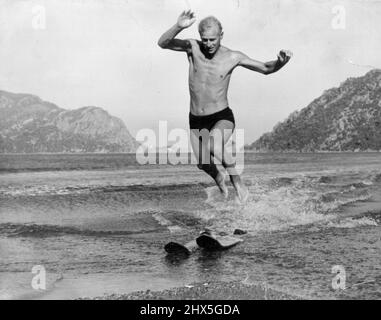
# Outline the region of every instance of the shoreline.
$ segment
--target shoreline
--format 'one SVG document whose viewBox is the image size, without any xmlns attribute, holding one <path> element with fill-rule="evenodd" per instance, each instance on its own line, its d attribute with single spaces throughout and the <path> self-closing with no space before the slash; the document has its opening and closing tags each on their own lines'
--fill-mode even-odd
<svg viewBox="0 0 381 320">
<path fill-rule="evenodd" d="M 335 150 L 321 150 L 309 151 L 287 150 L 262 150 L 242 149 L 236 153 L 243 153 L 266 154 L 346 154 L 377 153 L 381 153 L 381 150 L 372 149 L 366 150 L 341 150 L 343 151 Z M 9 156 L 32 155 L 107 155 L 136 155 L 136 151 L 132 151 L 130 152 L 16 152 L 12 153 L 6 152 L 0 152 L 0 155 Z M 170 154 L 176 152 L 161 151 L 163 152 L 155 151 L 148 153 L 151 154 Z M 192 156 L 193 152 L 192 151 L 188 151 L 187 154 Z"/>
<path fill-rule="evenodd" d="M 181 287 L 174 287 L 169 289 L 156 291 L 147 290 L 145 291 L 137 291 L 125 294 L 114 294 L 95 297 L 83 297 L 77 300 L 308 300 L 311 298 L 305 297 L 301 297 L 294 294 L 279 291 L 269 288 L 265 285 L 253 284 L 249 284 L 239 281 L 232 281 L 228 282 L 220 281 L 214 281 L 210 283 L 195 283 Z"/>
</svg>

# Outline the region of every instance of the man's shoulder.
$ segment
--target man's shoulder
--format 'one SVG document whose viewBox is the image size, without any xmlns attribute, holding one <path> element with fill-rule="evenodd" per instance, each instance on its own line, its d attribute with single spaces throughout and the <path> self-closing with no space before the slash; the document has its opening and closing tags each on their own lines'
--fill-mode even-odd
<svg viewBox="0 0 381 320">
<path fill-rule="evenodd" d="M 223 45 L 224 54 L 225 54 L 231 58 L 233 60 L 239 60 L 245 55 L 241 52 L 236 50 L 233 50 L 224 46 Z"/>
<path fill-rule="evenodd" d="M 190 49 L 192 48 L 194 44 L 194 40 L 193 39 L 185 38 L 186 39 L 181 39 L 181 40 L 185 45 L 186 43 L 186 46 Z"/>
<path fill-rule="evenodd" d="M 228 49 L 229 51 L 229 55 L 234 58 L 240 58 L 244 56 L 244 54 L 240 51 L 236 50 Z"/>
<path fill-rule="evenodd" d="M 188 54 L 191 54 L 195 52 L 200 51 L 200 47 L 201 43 L 200 41 L 192 38 L 187 38 L 189 39 L 184 39 L 189 43 L 189 47 L 190 51 L 189 50 Z"/>
<path fill-rule="evenodd" d="M 190 43 L 190 44 L 192 48 L 200 49 L 201 43 L 201 41 L 196 39 L 190 38 L 186 40 Z"/>
</svg>

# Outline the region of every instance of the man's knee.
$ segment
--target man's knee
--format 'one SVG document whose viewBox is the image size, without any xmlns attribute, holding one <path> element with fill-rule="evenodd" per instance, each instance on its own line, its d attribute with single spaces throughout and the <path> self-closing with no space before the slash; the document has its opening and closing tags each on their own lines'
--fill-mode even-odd
<svg viewBox="0 0 381 320">
<path fill-rule="evenodd" d="M 236 163 L 234 162 L 229 163 L 225 161 L 225 158 L 222 162 L 223 167 L 227 169 L 228 168 L 234 168 L 236 167 Z"/>
<path fill-rule="evenodd" d="M 222 156 L 224 151 L 224 147 L 221 143 L 213 142 L 212 142 L 209 147 L 210 149 L 210 153 L 214 155 L 221 156 Z"/>
<path fill-rule="evenodd" d="M 197 164 L 198 169 L 208 172 L 206 171 L 210 171 L 211 165 L 212 164 Z"/>
<path fill-rule="evenodd" d="M 218 170 L 215 164 L 198 164 L 197 167 L 201 170 L 205 172 L 214 178 L 217 176 L 218 172 Z"/>
</svg>

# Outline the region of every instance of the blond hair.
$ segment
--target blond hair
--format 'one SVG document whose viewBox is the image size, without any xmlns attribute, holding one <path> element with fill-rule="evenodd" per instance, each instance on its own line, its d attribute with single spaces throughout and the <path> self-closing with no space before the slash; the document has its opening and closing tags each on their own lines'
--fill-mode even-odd
<svg viewBox="0 0 381 320">
<path fill-rule="evenodd" d="M 209 16 L 207 17 L 206 17 L 200 21 L 198 27 L 199 33 L 200 33 L 205 30 L 217 25 L 221 34 L 222 30 L 222 26 L 219 20 L 213 16 Z"/>
</svg>

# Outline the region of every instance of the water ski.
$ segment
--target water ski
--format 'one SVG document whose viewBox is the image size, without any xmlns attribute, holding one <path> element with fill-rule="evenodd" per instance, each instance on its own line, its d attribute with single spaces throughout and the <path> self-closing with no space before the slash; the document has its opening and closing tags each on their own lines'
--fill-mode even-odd
<svg viewBox="0 0 381 320">
<path fill-rule="evenodd" d="M 168 254 L 181 255 L 189 255 L 193 253 L 194 251 L 198 249 L 198 246 L 195 240 L 193 240 L 183 245 L 183 244 L 175 242 L 170 242 L 163 247 Z"/>
<path fill-rule="evenodd" d="M 212 251 L 217 250 L 223 250 L 228 249 L 234 246 L 243 241 L 244 240 L 236 237 L 228 236 L 221 236 L 215 235 L 208 233 L 202 233 L 196 240 L 197 244 L 202 248 Z"/>
<path fill-rule="evenodd" d="M 209 250 L 222 250 L 230 248 L 234 246 L 243 241 L 242 239 L 224 234 L 215 235 L 211 230 L 207 229 L 203 231 L 197 239 L 184 244 L 176 242 L 170 242 L 166 244 L 164 248 L 167 253 L 171 255 L 179 255 L 188 256 L 195 252 L 199 247 Z M 247 231 L 236 229 L 235 228 L 234 235 L 243 235 L 247 233 Z"/>
</svg>

